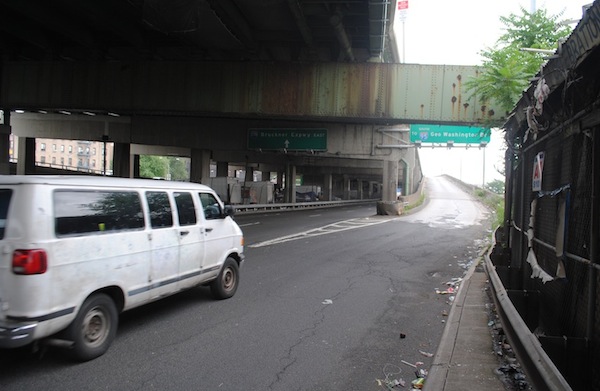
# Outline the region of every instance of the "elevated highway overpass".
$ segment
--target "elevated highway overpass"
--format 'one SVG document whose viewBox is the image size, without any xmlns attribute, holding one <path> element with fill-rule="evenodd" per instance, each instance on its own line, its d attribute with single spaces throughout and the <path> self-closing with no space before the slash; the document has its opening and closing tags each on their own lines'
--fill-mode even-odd
<svg viewBox="0 0 600 391">
<path fill-rule="evenodd" d="M 69 0 L 50 5 L 40 0 L 18 1 L 1 0 L 0 10 L 5 22 L 1 30 L 0 107 L 4 113 L 0 160 L 7 167 L 8 133 L 20 138 L 18 173 L 35 172 L 35 138 L 103 140 L 115 143 L 114 174 L 135 177 L 140 154 L 174 154 L 192 157 L 191 181 L 208 181 L 210 164 L 216 164 L 219 177 L 233 164 L 252 170 L 286 173 L 282 177 L 293 178 L 299 173 L 324 189 L 325 198 L 349 194 L 352 185 L 371 192 L 375 183 L 383 200 L 395 200 L 398 185 L 411 193 L 417 186 L 421 176 L 417 153 L 410 144 L 405 123 L 477 124 L 501 117 L 489 104 L 467 96 L 463 82 L 477 73 L 474 67 L 398 64 L 392 29 L 395 1 L 275 1 L 268 4 L 242 0 L 212 1 L 108 1 L 95 5 Z M 295 129 L 326 129 L 326 148 L 316 150 L 309 144 L 293 151 L 286 148 L 249 148 L 248 140 L 250 129 L 289 131 Z M 286 181 L 287 201 L 294 201 L 294 181 Z"/>
</svg>

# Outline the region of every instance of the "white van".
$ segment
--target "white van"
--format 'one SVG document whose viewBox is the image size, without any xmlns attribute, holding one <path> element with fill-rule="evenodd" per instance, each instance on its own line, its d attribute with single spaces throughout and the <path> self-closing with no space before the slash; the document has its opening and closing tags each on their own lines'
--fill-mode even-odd
<svg viewBox="0 0 600 391">
<path fill-rule="evenodd" d="M 42 340 L 67 345 L 72 355 L 79 360 L 90 360 L 105 353 L 116 334 L 119 313 L 200 284 L 210 285 L 213 296 L 219 300 L 234 296 L 239 282 L 239 270 L 244 260 L 242 231 L 232 218 L 233 208 L 224 205 L 212 189 L 201 184 L 135 179 L 79 176 L 0 176 L 0 348 L 14 348 Z"/>
</svg>

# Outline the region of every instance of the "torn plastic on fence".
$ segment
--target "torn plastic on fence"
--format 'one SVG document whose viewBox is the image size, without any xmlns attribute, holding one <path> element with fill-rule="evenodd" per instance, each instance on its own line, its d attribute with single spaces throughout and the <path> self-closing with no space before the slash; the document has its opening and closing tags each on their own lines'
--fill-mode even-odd
<svg viewBox="0 0 600 391">
<path fill-rule="evenodd" d="M 532 248 L 530 248 L 527 258 L 527 262 L 531 265 L 532 271 L 531 278 L 538 278 L 542 279 L 542 282 L 545 283 L 554 280 L 554 278 L 546 272 L 540 267 L 538 263 L 537 258 Z"/>
</svg>

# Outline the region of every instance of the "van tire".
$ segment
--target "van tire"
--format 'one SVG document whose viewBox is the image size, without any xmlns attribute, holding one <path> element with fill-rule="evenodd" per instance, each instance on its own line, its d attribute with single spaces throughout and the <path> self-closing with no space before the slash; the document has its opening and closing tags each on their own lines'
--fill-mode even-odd
<svg viewBox="0 0 600 391">
<path fill-rule="evenodd" d="M 98 357 L 104 354 L 108 349 L 115 337 L 118 324 L 118 313 L 114 301 L 106 294 L 99 293 L 91 296 L 86 299 L 73 323 L 67 328 L 67 335 L 74 343 L 70 351 L 72 357 L 79 361 L 87 361 Z"/>
<path fill-rule="evenodd" d="M 239 284 L 239 268 L 237 262 L 229 256 L 225 261 L 223 266 L 218 276 L 210 285 L 212 295 L 216 299 L 227 299 L 233 296 L 235 293 Z"/>
</svg>

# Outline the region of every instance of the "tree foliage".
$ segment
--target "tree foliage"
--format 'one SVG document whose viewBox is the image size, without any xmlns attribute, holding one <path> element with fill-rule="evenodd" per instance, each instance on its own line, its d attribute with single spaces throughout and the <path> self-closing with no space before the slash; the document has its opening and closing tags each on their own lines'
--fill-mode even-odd
<svg viewBox="0 0 600 391">
<path fill-rule="evenodd" d="M 168 158 L 169 168 L 170 180 L 177 181 L 189 181 L 190 176 L 186 162 L 187 159 L 177 157 L 169 156 Z"/>
<path fill-rule="evenodd" d="M 187 162 L 189 162 L 189 158 L 182 158 L 170 156 L 166 156 L 140 155 L 140 177 L 147 178 L 158 178 L 176 181 L 189 181 L 190 175 Z"/>
<path fill-rule="evenodd" d="M 167 178 L 168 170 L 168 163 L 166 158 L 161 156 L 145 155 L 140 155 L 140 177 L 147 178 Z"/>
<path fill-rule="evenodd" d="M 512 14 L 500 17 L 500 21 L 504 26 L 505 33 L 498 39 L 495 46 L 481 51 L 480 53 L 484 59 L 481 70 L 476 78 L 471 79 L 466 82 L 466 87 L 471 96 L 476 95 L 483 101 L 494 101 L 506 114 L 512 110 L 529 84 L 530 78 L 537 74 L 545 60 L 544 54 L 520 50 L 527 48 L 552 50 L 557 48 L 558 42 L 570 33 L 570 28 L 560 23 L 561 14 L 550 16 L 544 8 L 531 13 L 522 8 L 520 15 Z"/>
<path fill-rule="evenodd" d="M 505 186 L 505 182 L 497 179 L 486 183 L 485 187 L 489 190 L 496 194 L 504 195 Z"/>
</svg>

